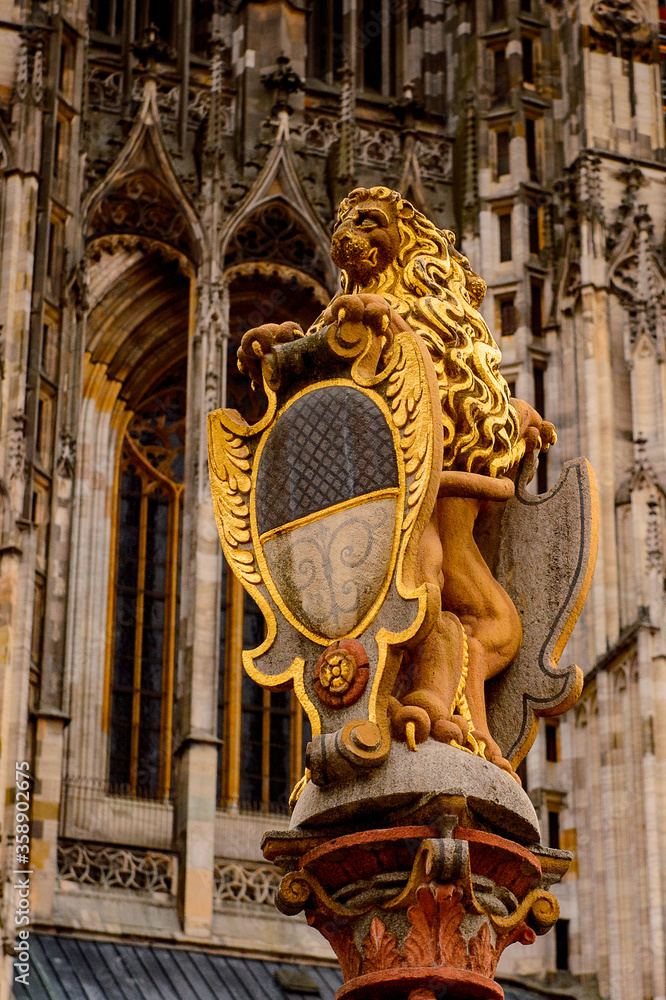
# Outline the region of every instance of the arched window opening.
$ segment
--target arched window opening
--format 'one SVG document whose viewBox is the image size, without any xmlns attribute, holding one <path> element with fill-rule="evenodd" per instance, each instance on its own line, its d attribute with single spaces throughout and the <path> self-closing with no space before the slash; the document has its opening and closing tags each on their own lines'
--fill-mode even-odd
<svg viewBox="0 0 666 1000">
<path fill-rule="evenodd" d="M 120 457 L 114 602 L 114 637 L 110 732 L 109 780 L 112 791 L 149 797 L 168 796 L 170 789 L 174 685 L 179 595 L 179 557 L 184 466 L 185 388 L 182 377 L 168 380 L 139 405 L 125 435 Z"/>
<path fill-rule="evenodd" d="M 330 85 L 340 82 L 340 72 L 344 63 L 343 6 L 338 0 L 313 0 L 308 21 L 309 44 L 308 49 L 308 75 Z"/>
<path fill-rule="evenodd" d="M 161 39 L 172 45 L 176 42 L 174 16 L 175 5 L 161 0 L 137 0 L 135 11 L 135 39 L 140 38 L 141 34 L 151 23 L 157 27 Z M 126 0 L 93 0 L 90 11 L 90 24 L 92 29 L 113 38 L 122 35 Z M 192 15 L 191 48 L 194 53 L 205 56 L 208 50 L 210 13 L 212 8 L 210 0 L 193 0 Z"/>
<path fill-rule="evenodd" d="M 113 37 L 118 37 L 122 33 L 124 0 L 94 0 L 91 6 L 90 21 L 92 29 Z"/>
<path fill-rule="evenodd" d="M 324 253 L 303 221 L 281 198 L 276 198 L 260 206 L 246 218 L 232 234 L 225 252 L 225 268 L 251 261 L 273 261 L 314 277 L 325 285 L 327 278 L 327 263 Z"/>
<path fill-rule="evenodd" d="M 192 12 L 191 50 L 194 54 L 204 57 L 208 55 L 211 38 L 210 18 L 216 6 L 209 0 L 193 0 Z M 217 6 L 222 8 L 221 12 L 226 11 L 227 3 Z"/>
<path fill-rule="evenodd" d="M 243 808 L 260 806 L 265 810 L 287 810 L 291 787 L 291 732 L 294 707 L 292 692 L 270 692 L 259 687 L 247 674 L 243 674 L 241 693 L 241 748 L 240 803 Z M 264 639 L 264 620 L 258 607 L 249 595 L 245 594 L 243 622 L 243 649 L 255 649 Z"/>
<path fill-rule="evenodd" d="M 229 575 L 226 560 L 223 555 L 222 562 L 220 613 L 219 628 L 217 709 L 217 735 L 221 743 L 218 749 L 217 780 L 216 789 L 216 801 L 219 807 L 223 804 L 226 796 L 225 778 L 226 758 L 225 746 L 227 742 L 227 736 L 225 728 L 225 721 L 228 698 L 226 665 L 227 649 L 227 631 L 229 620 L 229 606 L 230 602 L 229 587 Z"/>
</svg>

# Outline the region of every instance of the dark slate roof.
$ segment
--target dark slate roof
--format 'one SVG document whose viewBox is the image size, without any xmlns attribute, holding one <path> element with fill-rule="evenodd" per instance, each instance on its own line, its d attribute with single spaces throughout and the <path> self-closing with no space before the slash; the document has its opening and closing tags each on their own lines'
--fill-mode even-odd
<svg viewBox="0 0 666 1000">
<path fill-rule="evenodd" d="M 30 962 L 29 985 L 14 984 L 15 1000 L 332 1000 L 343 981 L 340 970 L 331 967 L 300 965 L 226 956 L 176 948 L 135 945 L 34 933 L 30 937 Z M 514 983 L 504 983 L 505 1000 L 544 1000 L 547 991 L 540 991 L 540 995 Z M 561 995 L 561 1000 L 575 1000 Z"/>
<path fill-rule="evenodd" d="M 30 938 L 31 964 L 28 987 L 14 983 L 15 1000 L 318 1000 L 332 1000 L 343 980 L 339 970 L 328 967 L 299 965 L 225 956 L 181 949 L 123 944 L 32 933 Z"/>
<path fill-rule="evenodd" d="M 503 987 L 505 996 L 505 1000 L 544 1000 L 544 996 L 536 993 L 526 988 L 517 986 L 516 984 L 500 983 Z M 573 1000 L 573 998 L 568 998 L 568 1000 Z"/>
</svg>

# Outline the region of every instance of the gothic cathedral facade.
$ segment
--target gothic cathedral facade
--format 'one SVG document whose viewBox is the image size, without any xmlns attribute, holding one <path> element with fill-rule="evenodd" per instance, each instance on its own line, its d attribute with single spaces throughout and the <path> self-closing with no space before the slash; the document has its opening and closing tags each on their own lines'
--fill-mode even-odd
<svg viewBox="0 0 666 1000">
<path fill-rule="evenodd" d="M 565 654 L 586 673 L 582 700 L 564 720 L 546 722 L 521 771 L 548 845 L 576 851 L 575 869 L 556 890 L 562 909 L 556 933 L 503 960 L 504 974 L 555 983 L 596 983 L 602 998 L 666 997 L 666 8 L 655 0 L 14 0 L 0 0 L 0 845 L 4 966 L 0 997 L 9 996 L 14 931 L 11 873 L 15 845 L 15 762 L 28 761 L 31 775 L 31 920 L 36 931 L 207 948 L 264 959 L 327 963 L 332 956 L 314 930 L 272 910 L 276 876 L 258 851 L 263 830 L 287 826 L 289 792 L 301 775 L 309 726 L 291 692 L 268 694 L 242 675 L 241 652 L 262 638 L 262 616 L 223 564 L 207 484 L 205 416 L 223 404 L 257 417 L 263 404 L 236 369 L 235 352 L 247 328 L 292 318 L 307 326 L 340 286 L 328 250 L 336 205 L 351 187 L 381 184 L 398 189 L 439 226 L 450 228 L 489 288 L 482 309 L 503 351 L 503 372 L 513 391 L 556 424 L 560 440 L 537 470 L 540 493 L 552 486 L 566 460 L 586 454 L 600 482 L 601 528 L 597 570 L 586 610 Z"/>
</svg>

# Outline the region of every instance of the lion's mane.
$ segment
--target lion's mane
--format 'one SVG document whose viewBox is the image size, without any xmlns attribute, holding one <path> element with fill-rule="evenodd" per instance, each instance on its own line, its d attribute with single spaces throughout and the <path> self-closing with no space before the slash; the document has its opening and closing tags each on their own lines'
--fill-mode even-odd
<svg viewBox="0 0 666 1000">
<path fill-rule="evenodd" d="M 364 286 L 354 284 L 343 270 L 343 292 L 347 294 L 372 293 L 384 296 L 425 342 L 433 359 L 439 385 L 444 431 L 444 468 L 500 476 L 515 461 L 519 430 L 518 416 L 511 405 L 508 386 L 499 369 L 501 352 L 478 309 L 487 285 L 471 268 L 468 259 L 455 248 L 455 235 L 447 230 L 441 231 L 398 193 L 385 187 L 353 190 L 338 208 L 338 224 L 342 222 L 351 208 L 365 201 L 385 201 L 391 205 L 396 215 L 400 238 L 400 250 L 393 263 Z"/>
</svg>

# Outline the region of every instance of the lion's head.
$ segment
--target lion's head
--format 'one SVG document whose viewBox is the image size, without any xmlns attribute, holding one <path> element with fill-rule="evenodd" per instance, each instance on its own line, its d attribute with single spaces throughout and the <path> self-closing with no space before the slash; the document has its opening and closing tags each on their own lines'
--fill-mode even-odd
<svg viewBox="0 0 666 1000">
<path fill-rule="evenodd" d="M 509 389 L 499 370 L 501 353 L 478 309 L 486 291 L 486 284 L 471 268 L 468 259 L 456 249 L 454 233 L 440 230 L 396 192 L 385 187 L 357 188 L 341 203 L 332 240 L 332 258 L 343 272 L 343 292 L 382 294 L 424 340 L 432 356 L 439 381 L 444 427 L 444 467 L 499 476 L 509 467 L 518 437 L 518 418 L 509 401 Z"/>
</svg>

